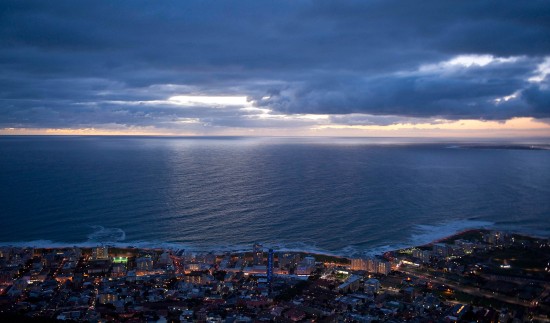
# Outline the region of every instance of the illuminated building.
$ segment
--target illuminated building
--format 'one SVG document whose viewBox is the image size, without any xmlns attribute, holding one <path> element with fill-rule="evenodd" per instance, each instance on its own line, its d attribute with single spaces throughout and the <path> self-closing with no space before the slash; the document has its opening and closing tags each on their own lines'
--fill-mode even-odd
<svg viewBox="0 0 550 323">
<path fill-rule="evenodd" d="M 201 284 L 205 282 L 206 280 L 204 275 L 200 272 L 191 272 L 183 277 L 184 282 L 194 284 Z"/>
<path fill-rule="evenodd" d="M 261 244 L 257 243 L 256 242 L 253 246 L 253 265 L 262 265 L 263 263 L 263 247 Z"/>
<path fill-rule="evenodd" d="M 279 268 L 287 267 L 296 266 L 300 260 L 300 256 L 298 253 L 284 252 L 285 253 L 280 253 L 278 254 L 278 258 Z"/>
<path fill-rule="evenodd" d="M 118 296 L 116 294 L 112 293 L 107 293 L 105 294 L 100 294 L 98 298 L 100 304 L 104 304 L 103 305 L 116 302 L 118 300 Z"/>
<path fill-rule="evenodd" d="M 116 264 L 126 264 L 128 261 L 128 257 L 113 257 L 112 262 Z"/>
<path fill-rule="evenodd" d="M 386 275 L 391 271 L 391 263 L 386 261 L 376 259 L 368 258 L 367 259 L 361 258 L 355 258 L 357 259 L 352 259 L 351 264 L 351 270 L 362 270 L 374 273 L 378 273 Z"/>
<path fill-rule="evenodd" d="M 429 263 L 431 258 L 431 251 L 427 250 L 414 249 L 412 252 L 413 257 L 414 257 L 418 259 L 423 263 Z"/>
<path fill-rule="evenodd" d="M 93 249 L 92 254 L 92 258 L 95 260 L 105 260 L 109 259 L 108 247 L 97 247 Z"/>
<path fill-rule="evenodd" d="M 376 272 L 380 274 L 387 275 L 390 273 L 391 269 L 391 263 L 386 261 L 378 261 L 377 264 L 377 268 Z"/>
<path fill-rule="evenodd" d="M 460 239 L 455 241 L 455 245 L 456 245 L 462 248 L 464 253 L 469 254 L 473 252 L 476 246 L 476 244 L 469 241 L 461 240 Z"/>
<path fill-rule="evenodd" d="M 508 233 L 496 231 L 490 231 L 492 232 L 483 235 L 483 241 L 490 244 L 497 245 L 502 245 L 510 243 L 512 240 L 512 236 Z"/>
<path fill-rule="evenodd" d="M 126 267 L 125 263 L 115 263 L 112 267 L 111 272 L 111 276 L 114 277 L 122 277 L 126 275 Z"/>
<path fill-rule="evenodd" d="M 362 270 L 367 271 L 367 259 L 359 258 L 355 258 L 351 260 L 351 269 L 354 270 Z"/>
<path fill-rule="evenodd" d="M 148 257 L 141 257 L 136 259 L 136 269 L 139 271 L 152 271 L 153 269 L 153 262 L 152 258 Z"/>
<path fill-rule="evenodd" d="M 201 265 L 198 263 L 187 263 L 189 264 L 185 264 L 185 270 L 186 272 L 195 271 L 200 271 L 201 269 Z"/>
<path fill-rule="evenodd" d="M 377 272 L 377 260 L 370 258 L 368 258 L 367 261 L 367 271 L 370 272 Z"/>
</svg>

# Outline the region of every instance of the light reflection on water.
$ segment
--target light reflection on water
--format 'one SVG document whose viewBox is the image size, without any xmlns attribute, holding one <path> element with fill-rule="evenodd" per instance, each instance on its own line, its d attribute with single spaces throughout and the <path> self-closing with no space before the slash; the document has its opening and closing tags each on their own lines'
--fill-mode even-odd
<svg viewBox="0 0 550 323">
<path fill-rule="evenodd" d="M 3 224 L 0 228 L 0 239 L 5 242 L 48 240 L 62 242 L 90 242 L 110 240 L 123 244 L 149 243 L 168 243 L 195 248 L 242 247 L 257 241 L 280 247 L 293 246 L 338 252 L 395 246 L 450 233 L 467 227 L 490 226 L 546 234 L 550 231 L 550 151 L 511 149 L 449 149 L 449 142 L 411 144 L 412 139 L 302 138 L 213 138 L 29 137 L 2 137 L 0 141 L 0 193 Z M 97 234 L 98 227 L 114 234 L 124 232 L 124 239 Z"/>
</svg>

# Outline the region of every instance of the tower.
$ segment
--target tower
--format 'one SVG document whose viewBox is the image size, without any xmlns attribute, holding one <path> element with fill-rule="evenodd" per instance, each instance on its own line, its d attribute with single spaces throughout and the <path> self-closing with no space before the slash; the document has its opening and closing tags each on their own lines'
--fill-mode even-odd
<svg viewBox="0 0 550 323">
<path fill-rule="evenodd" d="M 269 289 L 271 289 L 272 280 L 273 276 L 273 256 L 274 252 L 273 249 L 269 249 L 268 253 L 267 270 L 267 281 Z"/>
</svg>

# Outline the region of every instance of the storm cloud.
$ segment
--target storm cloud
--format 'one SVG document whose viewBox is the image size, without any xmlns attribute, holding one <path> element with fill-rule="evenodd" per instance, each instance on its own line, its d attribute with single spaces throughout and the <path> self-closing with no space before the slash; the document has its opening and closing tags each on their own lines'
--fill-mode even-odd
<svg viewBox="0 0 550 323">
<path fill-rule="evenodd" d="M 168 128 L 217 127 L 292 127 L 327 122 L 354 124 L 387 124 L 424 118 L 505 120 L 516 117 L 550 118 L 550 3 L 546 1 L 298 1 L 202 1 L 144 2 L 0 1 L 0 127 L 64 128 L 109 125 Z M 170 98 L 178 95 L 247 96 L 250 102 L 244 106 L 228 104 L 215 107 L 207 105 L 182 106 L 171 102 Z M 301 118 L 306 115 L 329 115 L 324 119 Z"/>
</svg>

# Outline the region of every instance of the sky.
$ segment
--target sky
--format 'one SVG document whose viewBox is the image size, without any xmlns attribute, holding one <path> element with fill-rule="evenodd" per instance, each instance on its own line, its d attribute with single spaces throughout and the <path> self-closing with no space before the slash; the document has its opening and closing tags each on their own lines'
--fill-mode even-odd
<svg viewBox="0 0 550 323">
<path fill-rule="evenodd" d="M 311 136 L 513 137 L 550 137 L 550 1 L 431 1 L 362 0 L 316 1 L 208 1 L 20 1 L 2 0 L 0 4 L 0 134 L 181 135 Z"/>
</svg>

